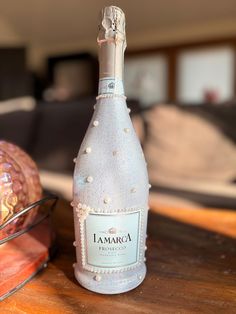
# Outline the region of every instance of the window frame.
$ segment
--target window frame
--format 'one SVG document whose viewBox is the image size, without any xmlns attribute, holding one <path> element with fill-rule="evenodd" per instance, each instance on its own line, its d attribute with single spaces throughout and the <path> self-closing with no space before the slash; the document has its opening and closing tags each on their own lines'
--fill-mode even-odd
<svg viewBox="0 0 236 314">
<path fill-rule="evenodd" d="M 189 50 L 206 49 L 213 48 L 226 47 L 230 47 L 233 49 L 235 57 L 234 60 L 234 91 L 233 96 L 236 97 L 236 37 L 231 37 L 229 38 L 211 39 L 186 43 L 176 44 L 177 45 L 159 46 L 136 50 L 127 50 L 126 58 L 133 58 L 136 56 L 146 56 L 154 54 L 161 54 L 165 56 L 167 60 L 167 95 L 167 103 L 172 103 L 170 102 L 178 103 L 177 98 L 177 90 L 178 86 L 177 82 L 178 74 L 178 56 L 181 52 Z"/>
</svg>

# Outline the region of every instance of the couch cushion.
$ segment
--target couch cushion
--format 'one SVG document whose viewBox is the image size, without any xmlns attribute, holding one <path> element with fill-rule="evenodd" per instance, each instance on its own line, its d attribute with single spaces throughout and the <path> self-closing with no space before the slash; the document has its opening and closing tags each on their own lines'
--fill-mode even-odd
<svg viewBox="0 0 236 314">
<path fill-rule="evenodd" d="M 152 182 L 156 184 L 164 181 L 166 183 L 178 180 L 184 180 L 185 184 L 189 181 L 192 182 L 200 181 L 209 182 L 232 182 L 236 177 L 236 148 L 233 139 L 226 135 L 221 125 L 227 124 L 227 120 L 212 120 L 207 109 L 204 115 L 204 108 L 188 108 L 166 105 L 159 105 L 146 112 L 145 116 L 145 120 L 148 126 L 148 133 L 144 148 L 149 170 L 149 175 Z M 214 110 L 219 111 L 218 118 L 220 118 L 220 110 L 216 106 Z"/>
<path fill-rule="evenodd" d="M 34 127 L 36 115 L 34 110 L 35 106 L 35 100 L 31 97 L 22 97 L 0 102 L 0 139 L 8 141 L 14 143 L 30 153 L 30 149 L 31 143 Z"/>
<path fill-rule="evenodd" d="M 35 111 L 15 111 L 7 114 L 0 115 L 0 139 L 8 141 L 13 143 L 19 146 L 23 149 L 29 153 L 31 153 L 32 136 L 34 128 L 35 118 Z"/>
<path fill-rule="evenodd" d="M 53 171 L 66 172 L 72 172 L 74 167 L 73 159 L 75 159 L 89 123 L 93 112 L 94 99 L 89 99 L 89 98 L 82 101 L 66 103 L 47 103 L 39 104 L 37 111 L 37 115 L 38 119 L 37 124 L 37 132 L 34 143 L 33 156 L 41 169 L 45 169 Z"/>
<path fill-rule="evenodd" d="M 93 107 L 96 101 L 94 96 L 81 98 L 77 101 L 64 103 L 42 103 L 38 105 L 37 112 L 37 133 L 34 142 L 33 156 L 41 169 L 53 171 L 61 173 L 72 173 L 74 169 L 73 159 L 77 156 L 79 149 L 94 111 Z M 142 127 L 142 122 L 137 114 L 135 114 L 134 123 L 138 134 L 141 138 L 143 130 Z M 137 111 L 137 102 L 132 101 L 127 104 L 132 109 L 131 113 L 136 113 Z"/>
</svg>

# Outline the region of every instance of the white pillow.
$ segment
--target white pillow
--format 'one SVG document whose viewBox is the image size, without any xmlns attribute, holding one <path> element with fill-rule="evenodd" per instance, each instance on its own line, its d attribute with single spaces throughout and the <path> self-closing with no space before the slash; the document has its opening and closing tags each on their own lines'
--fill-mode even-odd
<svg viewBox="0 0 236 314">
<path fill-rule="evenodd" d="M 34 98 L 29 96 L 25 96 L 27 97 L 22 97 L 8 100 L 0 102 L 0 114 L 4 114 L 16 111 L 30 111 L 34 110 L 35 106 L 36 106 L 36 102 Z"/>
</svg>

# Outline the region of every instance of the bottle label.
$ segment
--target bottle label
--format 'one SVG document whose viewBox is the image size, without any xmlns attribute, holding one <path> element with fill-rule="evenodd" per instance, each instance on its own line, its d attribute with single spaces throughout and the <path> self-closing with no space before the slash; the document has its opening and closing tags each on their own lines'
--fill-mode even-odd
<svg viewBox="0 0 236 314">
<path fill-rule="evenodd" d="M 132 268 L 138 264 L 140 256 L 141 213 L 141 212 L 140 210 L 134 212 L 122 214 L 104 214 L 90 213 L 85 220 L 83 229 L 84 239 L 84 265 L 86 269 L 94 271 L 99 270 L 103 270 L 103 272 L 110 272 L 120 270 L 127 270 Z"/>
<path fill-rule="evenodd" d="M 124 90 L 123 81 L 119 79 L 110 77 L 106 77 L 99 80 L 99 95 L 105 94 L 109 94 L 124 95 Z"/>
</svg>

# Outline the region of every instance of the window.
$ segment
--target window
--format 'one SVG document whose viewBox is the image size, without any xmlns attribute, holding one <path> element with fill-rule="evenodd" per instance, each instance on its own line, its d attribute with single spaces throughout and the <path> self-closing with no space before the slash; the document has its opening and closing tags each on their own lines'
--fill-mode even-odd
<svg viewBox="0 0 236 314">
<path fill-rule="evenodd" d="M 234 95 L 234 50 L 230 47 L 220 47 L 216 48 L 186 50 L 179 53 L 177 61 L 177 100 L 180 102 L 190 103 L 213 102 L 223 102 L 232 99 Z"/>
<path fill-rule="evenodd" d="M 140 57 L 130 57 L 126 59 L 125 64 L 124 83 L 125 81 L 125 92 L 128 98 L 138 99 L 143 106 L 149 106 L 155 103 L 160 102 L 166 101 L 167 97 L 167 61 L 165 56 L 159 55 L 146 56 Z"/>
</svg>

